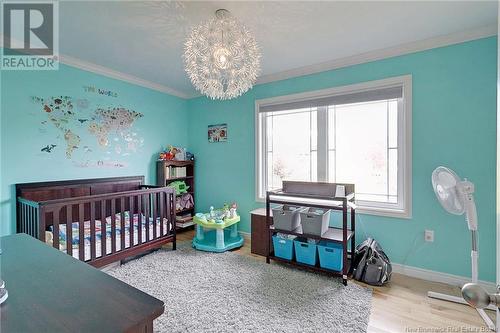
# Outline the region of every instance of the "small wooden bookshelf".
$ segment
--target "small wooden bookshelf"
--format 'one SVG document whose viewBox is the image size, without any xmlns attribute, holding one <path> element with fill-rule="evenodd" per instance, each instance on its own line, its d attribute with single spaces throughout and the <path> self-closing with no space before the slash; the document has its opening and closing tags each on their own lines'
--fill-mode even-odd
<svg viewBox="0 0 500 333">
<path fill-rule="evenodd" d="M 166 186 L 175 181 L 184 181 L 188 187 L 187 193 L 190 193 L 194 197 L 195 192 L 194 185 L 194 161 L 165 161 L 161 160 L 157 162 L 157 186 Z M 178 231 L 195 225 L 192 219 L 195 213 L 195 208 L 193 207 L 188 209 L 178 210 L 176 212 L 176 218 L 177 216 L 176 224 Z"/>
</svg>

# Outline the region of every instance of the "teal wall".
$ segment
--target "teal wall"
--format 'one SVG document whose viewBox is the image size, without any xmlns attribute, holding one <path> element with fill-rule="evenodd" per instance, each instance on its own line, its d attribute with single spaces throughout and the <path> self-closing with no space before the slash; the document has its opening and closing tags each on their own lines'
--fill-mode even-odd
<svg viewBox="0 0 500 333">
<path fill-rule="evenodd" d="M 495 265 L 495 207 L 496 69 L 497 43 L 494 37 L 479 40 L 292 79 L 260 85 L 238 99 L 222 102 L 199 98 L 186 101 L 172 96 L 62 65 L 59 71 L 47 72 L 14 71 L 1 72 L 0 163 L 0 235 L 14 232 L 14 201 L 13 184 L 21 182 L 130 175 L 145 175 L 148 182 L 155 182 L 155 154 L 168 143 L 187 147 L 196 154 L 196 201 L 198 211 L 207 210 L 209 206 L 235 201 L 239 204 L 243 231 L 250 231 L 249 211 L 263 204 L 255 202 L 254 155 L 254 101 L 259 99 L 321 89 L 408 74 L 413 75 L 413 218 L 399 219 L 366 215 L 358 215 L 358 240 L 369 235 L 379 240 L 393 262 L 464 276 L 470 275 L 469 235 L 462 218 L 447 214 L 436 200 L 430 184 L 430 174 L 437 165 L 447 165 L 476 184 L 476 198 L 480 223 L 480 279 L 494 281 Z M 60 153 L 48 156 L 39 153 L 40 139 L 31 114 L 40 110 L 31 100 L 31 96 L 49 96 L 58 95 L 81 96 L 83 85 L 92 85 L 118 92 L 117 103 L 145 114 L 139 123 L 146 143 L 139 152 L 128 159 L 128 168 L 77 168 Z M 227 122 L 229 139 L 227 143 L 208 144 L 207 139 L 207 125 Z M 423 243 L 423 229 L 435 229 L 435 243 Z M 89 100 L 103 101 L 103 97 L 86 95 Z"/>
<path fill-rule="evenodd" d="M 1 142 L 0 234 L 4 235 L 15 232 L 15 198 L 13 184 L 21 182 L 62 180 L 67 179 L 108 177 L 130 175 L 144 175 L 148 183 L 155 183 L 157 153 L 168 144 L 187 147 L 188 139 L 186 126 L 187 120 L 186 100 L 148 89 L 67 66 L 61 65 L 59 71 L 4 71 L 0 73 L 1 77 Z M 40 125 L 37 116 L 41 109 L 40 105 L 32 103 L 31 96 L 62 96 L 85 97 L 92 105 L 111 106 L 124 106 L 145 115 L 136 121 L 135 128 L 144 139 L 144 146 L 138 152 L 127 157 L 120 157 L 128 166 L 121 168 L 76 167 L 71 160 L 66 158 L 61 138 L 48 142 L 40 138 L 47 137 L 39 132 Z M 85 93 L 83 87 L 89 85 L 116 92 L 118 97 L 103 96 L 95 93 Z M 50 154 L 40 152 L 40 148 L 50 143 L 58 143 L 56 149 Z M 101 155 L 105 159 L 105 152 L 95 148 L 93 154 Z"/>
<path fill-rule="evenodd" d="M 459 174 L 472 180 L 476 186 L 476 199 L 480 224 L 480 279 L 494 281 L 495 273 L 495 240 L 496 94 L 497 38 L 493 37 L 426 51 L 257 86 L 238 99 L 221 102 L 201 97 L 188 101 L 190 146 L 197 158 L 196 199 L 198 210 L 206 210 L 211 205 L 220 205 L 234 200 L 239 204 L 243 231 L 250 231 L 249 211 L 263 204 L 255 202 L 254 155 L 254 101 L 258 99 L 303 92 L 409 74 L 413 77 L 413 218 L 401 219 L 364 215 L 358 215 L 358 240 L 369 235 L 380 241 L 393 262 L 457 275 L 470 276 L 470 237 L 463 218 L 447 214 L 437 202 L 431 186 L 430 175 L 436 166 L 445 165 L 455 169 Z M 207 125 L 228 123 L 228 143 L 207 143 Z M 423 243 L 423 229 L 435 229 L 435 243 Z"/>
</svg>

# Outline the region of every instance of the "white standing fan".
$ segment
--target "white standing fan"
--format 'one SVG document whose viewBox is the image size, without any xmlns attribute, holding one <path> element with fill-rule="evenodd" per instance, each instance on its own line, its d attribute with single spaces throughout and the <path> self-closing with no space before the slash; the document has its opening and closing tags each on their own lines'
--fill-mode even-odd
<svg viewBox="0 0 500 333">
<path fill-rule="evenodd" d="M 440 166 L 435 169 L 432 174 L 432 182 L 433 188 L 438 200 L 446 211 L 455 215 L 461 215 L 465 214 L 465 218 L 472 237 L 471 256 L 472 272 L 471 277 L 472 283 L 478 283 L 478 242 L 477 229 L 478 225 L 476 207 L 473 195 L 474 191 L 474 184 L 466 179 L 461 180 L 455 172 L 448 168 Z M 428 294 L 429 297 L 458 303 L 467 304 L 463 298 L 429 291 Z M 495 330 L 495 325 L 482 308 L 477 310 L 479 314 L 490 329 Z M 491 310 L 497 310 L 492 305 Z"/>
</svg>

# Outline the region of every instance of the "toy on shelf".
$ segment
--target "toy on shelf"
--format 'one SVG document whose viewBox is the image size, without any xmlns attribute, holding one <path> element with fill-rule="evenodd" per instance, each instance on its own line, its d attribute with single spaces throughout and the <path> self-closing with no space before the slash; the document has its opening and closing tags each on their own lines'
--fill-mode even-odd
<svg viewBox="0 0 500 333">
<path fill-rule="evenodd" d="M 193 196 L 189 193 L 185 193 L 176 197 L 176 211 L 178 211 L 190 209 L 194 207 L 194 201 Z"/>
<path fill-rule="evenodd" d="M 175 147 L 171 145 L 169 145 L 166 150 L 159 153 L 159 160 L 180 161 L 187 161 L 191 160 L 192 161 L 194 160 L 194 156 L 193 154 L 189 152 L 184 148 Z"/>
<path fill-rule="evenodd" d="M 210 207 L 210 213 L 198 213 L 193 217 L 193 221 L 196 225 L 196 234 L 192 242 L 193 247 L 199 250 L 213 252 L 224 252 L 242 246 L 244 241 L 242 236 L 238 232 L 237 227 L 237 223 L 240 222 L 240 216 L 237 215 L 236 210 L 236 204 L 232 203 L 231 207 L 226 204 L 222 209 L 214 209 L 214 207 Z M 231 215 L 231 210 L 234 213 Z"/>
<path fill-rule="evenodd" d="M 176 151 L 177 149 L 171 145 L 169 145 L 165 151 L 160 152 L 159 156 L 159 160 L 174 160 Z"/>
<path fill-rule="evenodd" d="M 176 193 L 176 195 L 178 195 L 186 193 L 189 188 L 190 187 L 186 185 L 185 181 L 174 181 L 170 183 L 169 182 L 168 187 L 175 189 Z"/>
</svg>

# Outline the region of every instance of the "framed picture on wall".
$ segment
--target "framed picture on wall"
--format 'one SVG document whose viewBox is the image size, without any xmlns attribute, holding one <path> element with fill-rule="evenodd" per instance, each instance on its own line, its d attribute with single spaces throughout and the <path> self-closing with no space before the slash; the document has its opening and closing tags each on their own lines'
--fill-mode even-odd
<svg viewBox="0 0 500 333">
<path fill-rule="evenodd" d="M 227 142 L 227 124 L 218 124 L 214 125 L 209 125 L 208 128 L 208 140 L 210 143 L 221 142 Z"/>
</svg>

